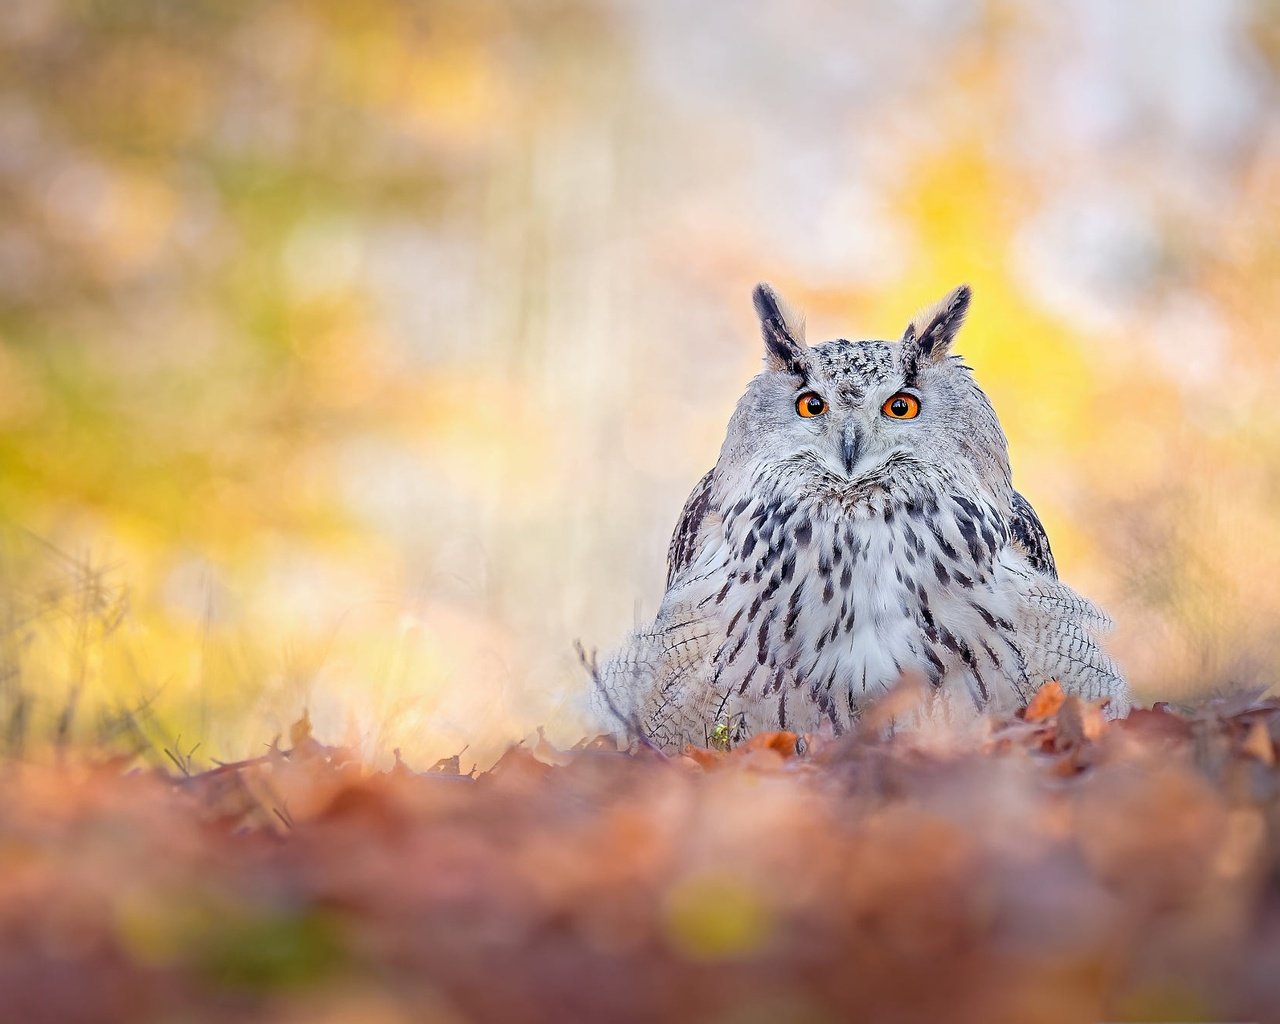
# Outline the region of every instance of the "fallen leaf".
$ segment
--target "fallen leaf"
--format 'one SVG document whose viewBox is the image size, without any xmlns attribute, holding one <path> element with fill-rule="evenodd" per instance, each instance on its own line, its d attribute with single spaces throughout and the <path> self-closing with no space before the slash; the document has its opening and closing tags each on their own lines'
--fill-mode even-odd
<svg viewBox="0 0 1280 1024">
<path fill-rule="evenodd" d="M 1270 767 L 1275 764 L 1275 754 L 1273 744 L 1267 724 L 1261 720 L 1255 720 L 1247 731 L 1245 740 L 1241 745 L 1241 750 Z"/>
<path fill-rule="evenodd" d="M 1023 716 L 1026 721 L 1033 722 L 1045 721 L 1054 717 L 1062 707 L 1065 699 L 1065 694 L 1059 682 L 1051 681 L 1042 685 L 1026 708 Z"/>
</svg>

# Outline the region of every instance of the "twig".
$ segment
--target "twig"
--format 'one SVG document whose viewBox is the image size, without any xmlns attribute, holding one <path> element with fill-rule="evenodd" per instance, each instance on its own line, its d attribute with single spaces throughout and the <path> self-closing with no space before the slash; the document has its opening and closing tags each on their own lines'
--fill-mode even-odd
<svg viewBox="0 0 1280 1024">
<path fill-rule="evenodd" d="M 618 708 L 612 697 L 604 687 L 599 672 L 595 652 L 588 654 L 580 640 L 575 640 L 574 645 L 580 663 L 590 676 L 597 692 L 601 695 L 609 711 L 628 731 L 628 738 L 634 740 L 643 748 L 657 755 L 664 760 L 668 760 L 668 755 L 648 738 L 636 717 L 624 715 Z"/>
</svg>

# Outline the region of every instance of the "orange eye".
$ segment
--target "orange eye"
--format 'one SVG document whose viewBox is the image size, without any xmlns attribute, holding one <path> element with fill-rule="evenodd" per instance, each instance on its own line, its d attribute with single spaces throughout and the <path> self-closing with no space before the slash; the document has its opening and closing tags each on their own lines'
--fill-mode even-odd
<svg viewBox="0 0 1280 1024">
<path fill-rule="evenodd" d="M 917 417 L 920 411 L 920 403 L 916 397 L 906 392 L 899 392 L 889 398 L 882 406 L 881 412 L 889 418 L 898 419 L 911 419 Z"/>
<path fill-rule="evenodd" d="M 800 395 L 796 401 L 796 411 L 802 418 L 811 418 L 823 415 L 827 411 L 828 407 L 824 399 L 813 392 L 807 392 Z"/>
</svg>

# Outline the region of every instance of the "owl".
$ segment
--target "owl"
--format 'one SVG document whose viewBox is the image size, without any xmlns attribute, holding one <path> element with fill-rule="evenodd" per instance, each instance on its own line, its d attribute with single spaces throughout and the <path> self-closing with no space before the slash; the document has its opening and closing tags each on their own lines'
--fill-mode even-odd
<svg viewBox="0 0 1280 1024">
<path fill-rule="evenodd" d="M 963 285 L 912 320 L 899 341 L 838 339 L 808 346 L 800 322 L 764 283 L 753 291 L 765 349 L 764 366 L 737 403 L 715 466 L 693 487 L 670 542 L 666 591 L 652 625 L 635 631 L 594 673 L 593 709 L 608 729 L 670 749 L 717 740 L 735 742 L 762 730 L 847 732 L 884 693 L 910 679 L 926 694 L 922 713 L 952 718 L 1015 709 L 1049 679 L 1087 699 L 1109 698 L 1108 714 L 1119 714 L 1129 706 L 1126 683 L 1099 641 L 1110 622 L 1099 609 L 1060 581 L 1045 531 L 1030 503 L 1013 488 L 1006 440 L 993 406 L 952 346 L 970 304 L 971 290 Z"/>
</svg>

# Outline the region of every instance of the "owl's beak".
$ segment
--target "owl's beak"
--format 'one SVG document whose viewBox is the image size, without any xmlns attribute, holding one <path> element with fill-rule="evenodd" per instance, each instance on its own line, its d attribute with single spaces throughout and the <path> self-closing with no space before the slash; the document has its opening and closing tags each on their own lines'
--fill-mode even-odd
<svg viewBox="0 0 1280 1024">
<path fill-rule="evenodd" d="M 841 435 L 841 453 L 843 464 L 847 474 L 852 475 L 853 469 L 857 462 L 860 452 L 860 438 L 856 422 L 851 419 L 844 424 Z"/>
</svg>

